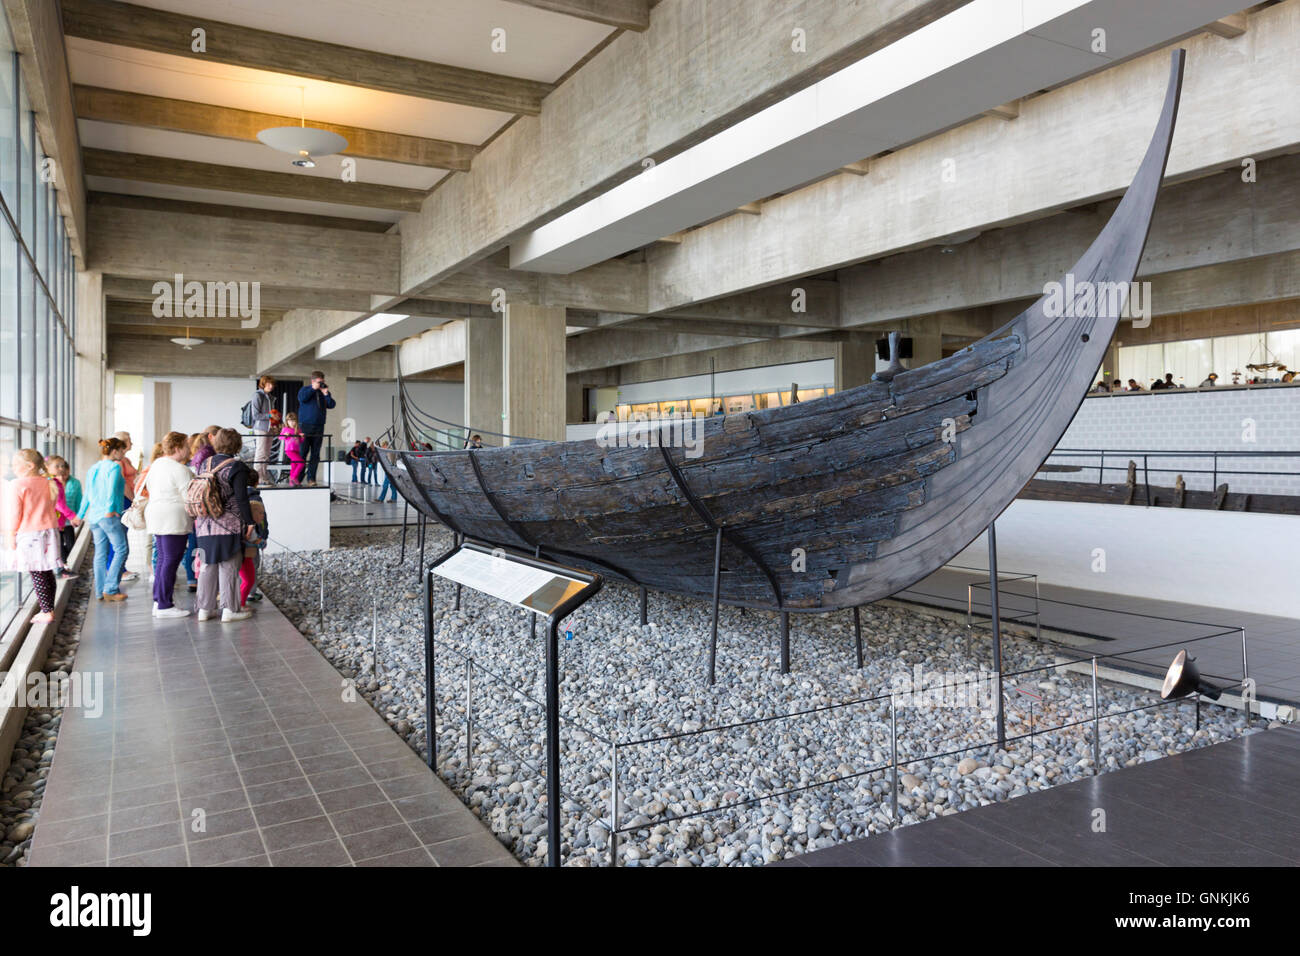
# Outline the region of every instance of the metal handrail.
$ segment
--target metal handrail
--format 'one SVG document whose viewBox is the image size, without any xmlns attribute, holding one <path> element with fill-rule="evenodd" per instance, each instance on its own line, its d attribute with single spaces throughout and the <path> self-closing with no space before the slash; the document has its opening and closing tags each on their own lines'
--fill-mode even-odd
<svg viewBox="0 0 1300 956">
<path fill-rule="evenodd" d="M 1097 485 L 1104 485 L 1106 471 L 1127 472 L 1128 464 L 1141 457 L 1146 501 L 1150 505 L 1150 474 L 1211 475 L 1211 488 L 1217 488 L 1219 475 L 1258 477 L 1300 477 L 1300 471 L 1257 471 L 1221 467 L 1220 459 L 1300 458 L 1300 451 L 1286 450 L 1260 450 L 1244 451 L 1210 450 L 1197 451 L 1167 450 L 1083 449 L 1057 448 L 1048 456 L 1047 465 L 1055 456 L 1097 458 L 1097 464 L 1065 462 L 1057 462 L 1057 466 L 1072 465 L 1081 471 L 1094 468 L 1098 471 Z M 1211 459 L 1212 469 L 1196 468 L 1152 468 L 1149 461 L 1154 458 Z M 1123 464 L 1107 465 L 1107 455 L 1129 460 Z"/>
</svg>

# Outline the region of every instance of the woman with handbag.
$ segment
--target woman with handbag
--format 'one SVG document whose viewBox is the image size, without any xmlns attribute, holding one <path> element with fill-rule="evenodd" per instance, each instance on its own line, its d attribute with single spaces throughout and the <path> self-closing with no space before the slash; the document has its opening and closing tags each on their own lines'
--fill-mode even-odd
<svg viewBox="0 0 1300 956">
<path fill-rule="evenodd" d="M 194 523 L 185 510 L 185 494 L 194 475 L 185 462 L 190 458 L 188 437 L 183 433 L 172 431 L 165 436 L 160 444 L 161 454 L 151 464 L 146 473 L 142 491 L 148 502 L 145 514 L 147 528 L 154 537 L 156 565 L 153 587 L 153 616 L 159 618 L 177 618 L 189 616 L 189 610 L 175 607 L 173 598 L 177 574 Z"/>
<path fill-rule="evenodd" d="M 130 531 L 148 532 L 145 516 L 145 508 L 148 502 L 148 493 L 145 486 L 148 473 L 154 462 L 163 455 L 161 442 L 154 444 L 149 463 L 137 472 L 131 492 L 130 505 L 123 517 L 123 522 Z M 146 542 L 151 545 L 150 576 L 150 584 L 152 585 L 156 576 L 158 565 L 158 551 L 146 532 Z"/>
<path fill-rule="evenodd" d="M 202 557 L 196 605 L 198 621 L 207 621 L 216 614 L 218 588 L 223 608 L 221 619 L 223 623 L 245 620 L 253 613 L 240 608 L 238 574 L 244 555 L 244 539 L 253 522 L 248 495 L 249 468 L 237 457 L 242 447 L 242 438 L 234 429 L 222 428 L 212 436 L 213 455 L 207 462 L 199 479 L 216 486 L 216 495 L 220 502 L 220 514 L 202 514 L 194 519 L 198 545 L 197 553 Z"/>
</svg>

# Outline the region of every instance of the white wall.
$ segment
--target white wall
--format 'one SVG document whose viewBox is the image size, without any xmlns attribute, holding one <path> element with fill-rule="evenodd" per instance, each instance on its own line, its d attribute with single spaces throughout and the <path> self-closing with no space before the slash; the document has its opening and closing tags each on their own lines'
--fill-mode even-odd
<svg viewBox="0 0 1300 956">
<path fill-rule="evenodd" d="M 213 424 L 242 429 L 239 423 L 240 409 L 253 395 L 255 380 L 250 378 L 190 377 L 145 377 L 143 387 L 144 435 L 151 440 L 155 432 L 153 387 L 156 382 L 169 382 L 171 386 L 171 428 L 190 434 Z M 349 379 L 344 396 L 344 416 L 332 430 L 341 435 L 343 419 L 353 419 L 355 438 L 376 437 L 389 427 L 391 420 L 391 401 L 396 395 L 396 383 L 364 381 Z M 463 416 L 463 384 L 456 382 L 408 382 L 409 394 L 424 412 L 456 422 Z M 335 413 L 331 413 L 331 423 L 336 422 Z"/>
<path fill-rule="evenodd" d="M 346 418 L 352 419 L 355 439 L 376 438 L 391 426 L 392 419 L 392 404 L 397 394 L 397 383 L 350 380 L 348 386 Z M 408 395 L 423 413 L 457 423 L 463 419 L 463 384 L 458 382 L 407 382 Z"/>
<path fill-rule="evenodd" d="M 239 420 L 241 407 L 252 398 L 256 380 L 250 377 L 238 378 L 204 377 L 145 377 L 143 387 L 144 434 L 151 448 L 155 434 L 154 409 L 154 383 L 169 382 L 171 386 L 171 416 L 170 429 L 191 434 L 214 424 L 242 430 Z"/>
<path fill-rule="evenodd" d="M 1145 507 L 1017 499 L 996 521 L 999 569 L 1038 574 L 1042 583 L 1300 619 L 1300 550 L 1293 543 L 1300 539 L 1300 516 Z M 953 564 L 987 569 L 987 541 L 983 534 L 953 560 Z M 1104 549 L 1105 572 L 1094 571 L 1096 548 Z M 1243 542 L 1223 547 L 1222 541 Z"/>
</svg>

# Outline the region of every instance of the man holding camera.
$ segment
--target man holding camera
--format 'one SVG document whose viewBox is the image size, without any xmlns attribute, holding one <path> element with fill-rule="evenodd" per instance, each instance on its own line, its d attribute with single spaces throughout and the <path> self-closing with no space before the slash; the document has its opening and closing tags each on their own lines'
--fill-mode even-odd
<svg viewBox="0 0 1300 956">
<path fill-rule="evenodd" d="M 323 372 L 318 370 L 312 372 L 310 385 L 302 387 L 298 394 L 298 420 L 308 458 L 305 484 L 315 487 L 325 426 L 327 411 L 335 407 L 336 403 L 332 397 Z"/>
</svg>

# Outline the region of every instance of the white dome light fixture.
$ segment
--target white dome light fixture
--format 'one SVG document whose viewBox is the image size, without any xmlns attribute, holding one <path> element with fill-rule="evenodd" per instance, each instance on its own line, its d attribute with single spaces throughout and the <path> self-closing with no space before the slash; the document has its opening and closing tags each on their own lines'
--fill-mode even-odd
<svg viewBox="0 0 1300 956">
<path fill-rule="evenodd" d="M 306 168 L 315 167 L 314 159 L 341 152 L 347 148 L 348 142 L 343 136 L 327 130 L 303 126 L 297 127 L 288 126 L 264 129 L 257 134 L 258 140 L 279 151 L 294 155 L 293 165 Z"/>
<path fill-rule="evenodd" d="M 205 340 L 189 336 L 189 328 L 187 325 L 186 330 L 186 336 L 171 338 L 170 341 L 180 346 L 185 350 L 193 350 L 194 346 L 203 344 Z"/>
<path fill-rule="evenodd" d="M 305 126 L 305 87 L 301 87 L 300 125 L 296 127 L 288 126 L 268 128 L 260 131 L 256 136 L 260 141 L 276 150 L 294 155 L 292 165 L 303 168 L 313 168 L 316 164 L 313 158 L 320 158 L 341 152 L 347 148 L 348 142 L 345 137 L 325 129 Z"/>
</svg>

